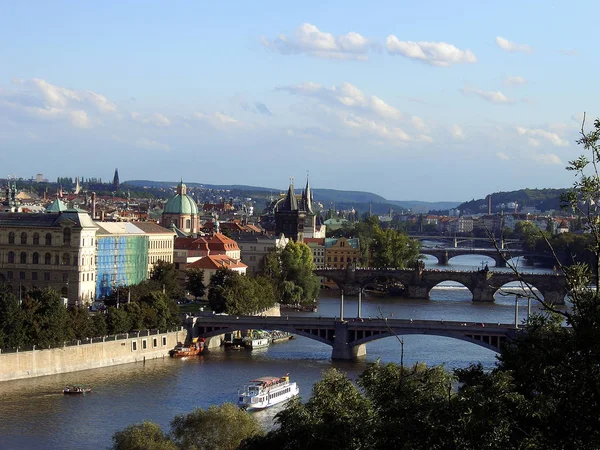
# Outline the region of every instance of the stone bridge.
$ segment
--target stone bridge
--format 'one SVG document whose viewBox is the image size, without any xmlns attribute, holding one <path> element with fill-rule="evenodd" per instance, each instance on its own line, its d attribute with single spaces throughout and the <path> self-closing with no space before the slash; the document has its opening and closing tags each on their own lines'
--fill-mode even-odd
<svg viewBox="0 0 600 450">
<path fill-rule="evenodd" d="M 432 289 L 440 283 L 446 281 L 458 282 L 468 288 L 472 295 L 474 302 L 493 302 L 495 293 L 508 283 L 520 281 L 519 275 L 522 277 L 522 281 L 537 289 L 548 303 L 563 305 L 567 294 L 564 275 L 540 274 L 523 273 L 518 275 L 512 272 L 474 271 L 458 271 L 422 269 L 399 269 L 349 268 L 345 270 L 329 269 L 318 269 L 313 272 L 317 275 L 328 278 L 337 284 L 340 288 L 350 292 L 363 288 L 368 285 L 385 281 L 394 281 L 401 284 L 403 288 L 400 295 L 408 298 L 419 299 L 428 299 Z"/>
<path fill-rule="evenodd" d="M 421 248 L 421 254 L 435 256 L 438 260 L 438 265 L 447 265 L 450 259 L 457 256 L 466 255 L 480 255 L 492 258 L 495 262 L 497 267 L 506 267 L 506 261 L 514 257 L 525 256 L 532 257 L 541 255 L 521 250 L 506 249 L 498 251 L 498 250 L 494 248 Z"/>
<path fill-rule="evenodd" d="M 188 318 L 188 329 L 193 337 L 201 336 L 207 339 L 207 347 L 212 347 L 210 339 L 220 339 L 220 335 L 240 330 L 258 329 L 287 331 L 295 335 L 303 336 L 332 346 L 332 359 L 351 360 L 366 354 L 366 344 L 374 340 L 399 335 L 416 334 L 442 336 L 466 341 L 497 352 L 501 345 L 508 339 L 514 337 L 519 331 L 514 324 L 453 322 L 443 321 L 396 319 L 356 319 L 344 320 L 339 318 L 287 316 L 277 317 L 245 316 L 229 316 L 213 315 Z"/>
<path fill-rule="evenodd" d="M 436 241 L 450 242 L 454 248 L 459 247 L 459 244 L 466 242 L 475 242 L 475 241 L 487 243 L 490 247 L 494 247 L 494 242 L 501 249 L 506 249 L 509 245 L 513 246 L 517 246 L 521 245 L 520 239 L 493 238 L 485 237 L 454 236 L 434 235 L 425 235 L 409 233 L 409 237 L 414 239 Z"/>
</svg>

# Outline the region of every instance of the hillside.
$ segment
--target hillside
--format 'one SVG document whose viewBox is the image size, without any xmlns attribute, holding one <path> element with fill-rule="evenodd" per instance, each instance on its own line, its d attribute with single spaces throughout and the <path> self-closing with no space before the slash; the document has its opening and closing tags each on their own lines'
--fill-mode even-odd
<svg viewBox="0 0 600 450">
<path fill-rule="evenodd" d="M 556 210 L 560 210 L 560 195 L 566 192 L 568 189 L 523 189 L 515 191 L 491 193 L 493 210 L 496 210 L 496 206 L 503 203 L 506 205 L 511 202 L 517 202 L 519 206 L 519 210 L 523 207 L 535 207 L 541 211 Z M 483 211 L 487 211 L 487 201 L 485 197 L 481 199 L 473 200 L 460 204 L 457 208 L 466 213 L 479 213 Z"/>
</svg>

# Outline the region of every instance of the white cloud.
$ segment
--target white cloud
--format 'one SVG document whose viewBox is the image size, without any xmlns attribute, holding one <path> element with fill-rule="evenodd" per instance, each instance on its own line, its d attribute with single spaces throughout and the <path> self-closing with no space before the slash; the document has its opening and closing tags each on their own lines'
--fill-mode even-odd
<svg viewBox="0 0 600 450">
<path fill-rule="evenodd" d="M 499 159 L 505 160 L 509 160 L 510 159 L 505 153 L 501 152 L 497 152 L 496 155 Z"/>
<path fill-rule="evenodd" d="M 477 88 L 465 87 L 461 91 L 463 94 L 468 95 L 473 94 L 490 102 L 500 104 L 508 104 L 513 102 L 508 98 L 500 91 L 485 91 Z"/>
<path fill-rule="evenodd" d="M 86 112 L 82 110 L 77 110 L 75 111 L 69 111 L 69 117 L 71 122 L 75 127 L 82 128 L 87 128 L 92 127 L 88 116 Z"/>
<path fill-rule="evenodd" d="M 511 52 L 518 52 L 529 53 L 532 51 L 531 47 L 525 44 L 517 44 L 497 35 L 496 40 L 496 44 L 501 48 L 506 51 Z"/>
<path fill-rule="evenodd" d="M 386 40 L 386 48 L 389 54 L 394 55 L 401 55 L 412 59 L 416 59 L 435 66 L 447 67 L 453 64 L 466 63 L 474 63 L 478 60 L 471 50 L 461 50 L 451 44 L 443 42 L 424 42 L 400 41 L 395 35 L 389 35 Z"/>
<path fill-rule="evenodd" d="M 382 123 L 352 114 L 348 114 L 342 122 L 346 127 L 365 132 L 373 135 L 376 137 L 399 142 L 407 142 L 412 140 L 410 137 L 405 131 L 398 127 L 392 127 Z"/>
<path fill-rule="evenodd" d="M 400 119 L 404 116 L 398 109 L 388 104 L 378 97 L 365 95 L 358 87 L 346 82 L 338 86 L 327 88 L 315 83 L 310 82 L 301 84 L 277 88 L 294 94 L 316 98 L 330 104 L 339 105 L 355 109 L 374 114 L 385 119 Z"/>
<path fill-rule="evenodd" d="M 111 114 L 116 117 L 117 107 L 104 96 L 89 90 L 76 90 L 58 86 L 38 77 L 30 80 L 14 79 L 12 83 L 18 87 L 14 92 L 0 91 L 0 105 L 18 116 L 42 120 L 63 120 L 78 128 L 90 128 L 94 125 L 101 123 L 97 114 Z"/>
<path fill-rule="evenodd" d="M 542 138 L 546 140 L 552 144 L 556 146 L 568 146 L 568 142 L 559 135 L 559 134 L 538 128 L 536 129 L 517 126 L 516 129 L 518 134 L 522 136 L 526 136 L 536 138 L 537 137 Z M 535 138 L 533 141 L 537 141 Z"/>
<path fill-rule="evenodd" d="M 146 138 L 141 138 L 136 141 L 136 147 L 143 149 L 150 150 L 155 150 L 170 151 L 169 145 L 161 143 L 157 141 Z"/>
<path fill-rule="evenodd" d="M 308 23 L 304 23 L 295 30 L 292 35 L 282 34 L 274 39 L 262 38 L 262 44 L 266 47 L 274 50 L 282 54 L 294 54 L 303 53 L 320 58 L 364 60 L 368 59 L 367 52 L 375 46 L 367 39 L 354 31 L 337 37 L 329 33 L 321 31 L 314 25 Z"/>
<path fill-rule="evenodd" d="M 466 137 L 463 130 L 459 125 L 455 124 L 451 126 L 451 133 L 454 138 L 462 140 Z"/>
<path fill-rule="evenodd" d="M 537 147 L 541 145 L 540 141 L 536 139 L 532 138 L 528 138 L 528 145 L 532 147 Z"/>
<path fill-rule="evenodd" d="M 160 127 L 167 127 L 171 125 L 171 120 L 167 117 L 162 114 L 158 113 L 154 113 L 150 115 L 143 116 L 136 112 L 131 112 L 131 118 L 136 121 L 144 124 L 153 125 Z"/>
<path fill-rule="evenodd" d="M 553 154 L 534 154 L 530 156 L 533 160 L 541 164 L 548 165 L 561 165 L 563 164 L 559 157 L 557 155 Z"/>
<path fill-rule="evenodd" d="M 504 84 L 508 86 L 523 85 L 527 84 L 527 80 L 524 77 L 520 76 L 507 76 L 504 81 Z"/>
<path fill-rule="evenodd" d="M 206 114 L 197 112 L 192 115 L 197 119 L 200 120 L 216 128 L 241 128 L 245 125 L 240 121 L 232 117 L 222 113 L 217 112 L 210 114 Z"/>
</svg>

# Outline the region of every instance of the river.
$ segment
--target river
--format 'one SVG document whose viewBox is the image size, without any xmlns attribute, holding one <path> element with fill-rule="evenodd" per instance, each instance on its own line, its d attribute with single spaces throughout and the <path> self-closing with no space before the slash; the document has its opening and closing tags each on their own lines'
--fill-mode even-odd
<svg viewBox="0 0 600 450">
<path fill-rule="evenodd" d="M 188 413 L 197 407 L 205 408 L 227 402 L 235 402 L 237 389 L 252 378 L 269 375 L 282 375 L 289 373 L 292 380 L 298 382 L 302 399 L 309 399 L 313 384 L 319 380 L 324 370 L 335 367 L 344 371 L 354 380 L 365 368 L 367 364 L 380 358 L 382 362 L 400 362 L 400 345 L 395 336 L 367 343 L 367 357 L 356 362 L 331 362 L 331 347 L 307 338 L 299 337 L 294 340 L 272 345 L 266 349 L 250 351 L 212 350 L 195 359 L 177 360 L 167 358 L 94 370 L 0 383 L 0 450 L 43 449 L 101 449 L 110 447 L 113 433 L 129 425 L 147 420 L 156 422 L 166 431 L 172 418 L 178 414 Z M 456 320 L 511 323 L 515 319 L 514 297 L 497 295 L 495 303 L 473 304 L 468 289 L 454 283 L 443 283 L 432 291 L 431 300 L 410 300 L 365 295 L 362 304 L 362 316 L 446 320 Z M 493 367 L 497 356 L 494 352 L 466 342 L 443 337 L 411 335 L 403 337 L 405 365 L 421 361 L 431 365 L 443 364 L 450 369 L 480 362 L 487 368 Z M 293 314 L 339 316 L 339 291 L 327 291 L 320 297 L 318 312 Z M 482 261 L 493 270 L 493 259 L 469 255 L 452 259 L 448 269 L 465 270 L 481 267 Z M 78 383 L 93 386 L 93 392 L 85 396 L 63 396 L 62 389 L 65 385 Z M 254 413 L 265 428 L 271 427 L 274 416 L 281 406 Z M 357 314 L 358 298 L 345 296 L 344 315 L 350 317 Z M 522 302 L 519 318 L 525 320 L 526 302 Z M 527 271 L 544 272 L 548 270 L 525 267 Z M 426 265 L 432 268 L 435 260 L 427 259 Z"/>
</svg>

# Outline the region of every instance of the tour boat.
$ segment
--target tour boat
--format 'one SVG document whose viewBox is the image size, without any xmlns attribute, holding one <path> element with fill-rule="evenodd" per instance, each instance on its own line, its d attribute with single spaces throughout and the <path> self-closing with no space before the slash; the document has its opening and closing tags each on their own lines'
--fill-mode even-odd
<svg viewBox="0 0 600 450">
<path fill-rule="evenodd" d="M 270 338 L 266 337 L 262 337 L 260 338 L 244 338 L 243 342 L 246 347 L 250 349 L 254 349 L 265 348 L 269 346 L 271 342 Z"/>
<path fill-rule="evenodd" d="M 194 356 L 198 355 L 203 352 L 205 344 L 204 338 L 194 338 L 190 345 L 184 345 L 180 343 L 173 349 L 168 352 L 171 357 L 185 357 Z"/>
<path fill-rule="evenodd" d="M 91 392 L 91 388 L 75 385 L 70 385 L 72 386 L 68 386 L 63 389 L 63 394 L 68 395 L 82 395 Z"/>
<path fill-rule="evenodd" d="M 263 409 L 288 400 L 299 394 L 299 389 L 296 382 L 290 382 L 289 373 L 282 377 L 263 377 L 250 381 L 249 385 L 238 391 L 238 404 L 241 408 L 252 410 L 259 409 Z"/>
</svg>

